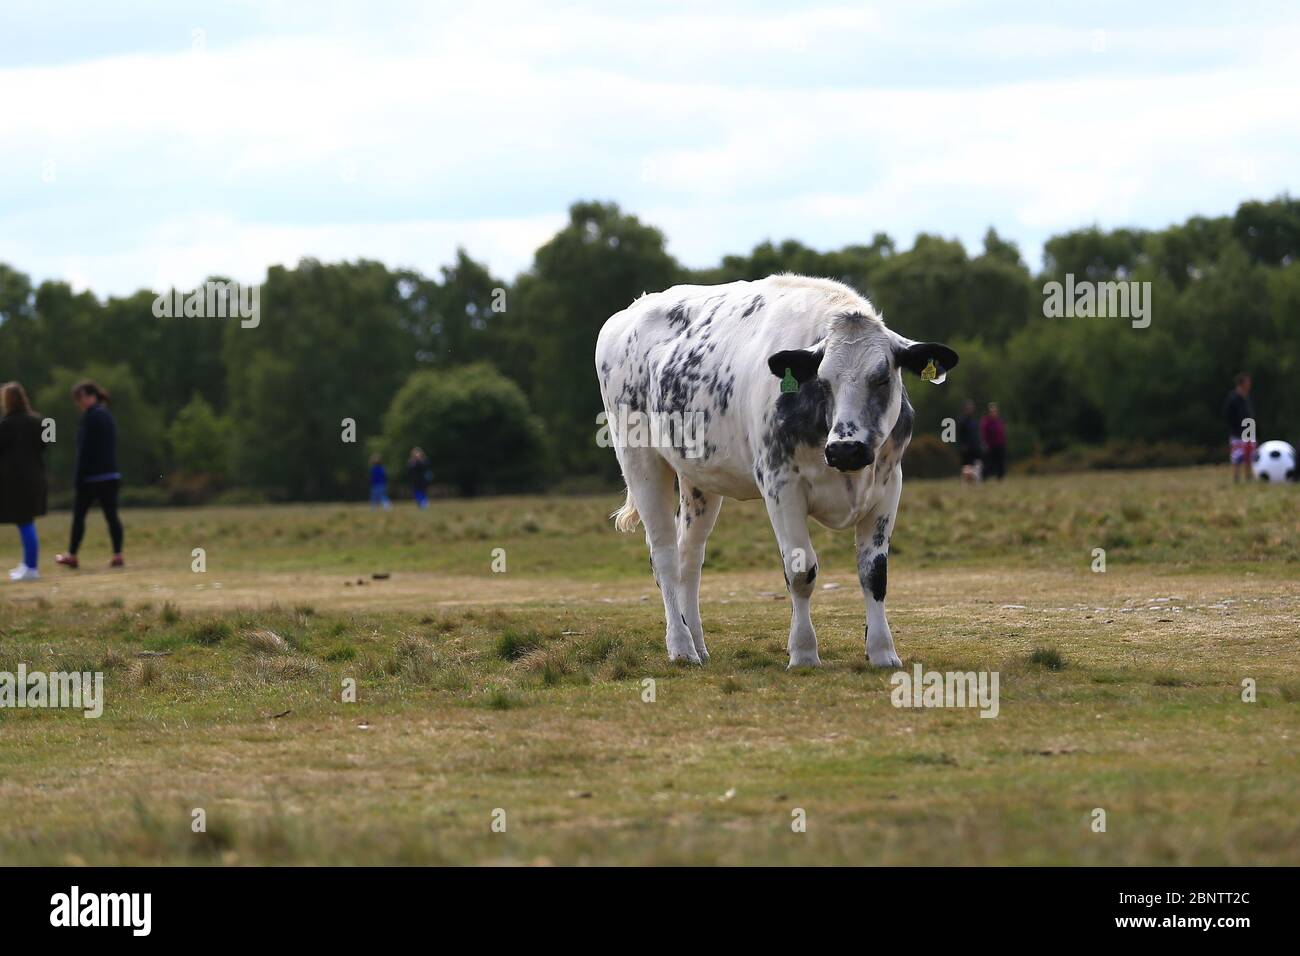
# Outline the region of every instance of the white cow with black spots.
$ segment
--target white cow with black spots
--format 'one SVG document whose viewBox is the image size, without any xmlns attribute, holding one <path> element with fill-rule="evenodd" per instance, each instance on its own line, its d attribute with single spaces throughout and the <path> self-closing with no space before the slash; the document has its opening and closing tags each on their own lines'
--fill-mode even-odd
<svg viewBox="0 0 1300 956">
<path fill-rule="evenodd" d="M 888 553 L 902 485 L 901 461 L 912 432 L 912 411 L 900 373 L 907 371 L 938 384 L 957 363 L 957 355 L 943 344 L 914 342 L 888 329 L 870 302 L 846 286 L 829 280 L 785 275 L 713 286 L 680 286 L 642 297 L 607 321 L 598 336 L 595 358 L 608 426 L 627 485 L 627 503 L 614 515 L 617 529 L 630 532 L 641 520 L 666 612 L 668 658 L 699 663 L 708 661 L 699 608 L 699 589 L 706 542 L 725 498 L 764 500 L 778 543 L 793 607 L 788 646 L 790 667 L 820 664 L 810 607 L 818 566 L 808 530 L 809 517 L 833 529 L 855 528 L 858 571 L 866 602 L 866 653 L 873 666 L 901 667 L 885 613 Z"/>
</svg>

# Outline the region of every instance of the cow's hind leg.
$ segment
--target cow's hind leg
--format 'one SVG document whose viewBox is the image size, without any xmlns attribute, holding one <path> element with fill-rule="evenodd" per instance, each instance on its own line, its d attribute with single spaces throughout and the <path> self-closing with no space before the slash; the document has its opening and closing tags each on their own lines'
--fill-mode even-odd
<svg viewBox="0 0 1300 956">
<path fill-rule="evenodd" d="M 624 448 L 621 456 L 624 474 L 629 493 L 645 528 L 652 570 L 663 599 L 666 621 L 666 644 L 670 661 L 702 662 L 687 622 L 681 595 L 682 590 L 675 514 L 677 497 L 674 485 L 675 472 L 655 450 L 647 448 Z"/>
<path fill-rule="evenodd" d="M 679 562 L 681 608 L 686 618 L 696 652 L 702 662 L 710 659 L 704 641 L 699 604 L 699 594 L 706 542 L 716 522 L 722 503 L 722 496 L 705 492 L 679 477 L 680 500 L 677 519 L 677 542 Z"/>
</svg>

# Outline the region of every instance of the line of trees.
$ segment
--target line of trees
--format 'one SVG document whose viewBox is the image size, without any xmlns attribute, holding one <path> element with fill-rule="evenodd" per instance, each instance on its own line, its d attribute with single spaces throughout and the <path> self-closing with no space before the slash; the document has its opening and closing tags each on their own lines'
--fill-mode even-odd
<svg viewBox="0 0 1300 956">
<path fill-rule="evenodd" d="M 320 500 L 354 496 L 363 488 L 367 453 L 379 450 L 393 470 L 413 444 L 428 449 L 436 481 L 462 494 L 603 481 L 616 477 L 614 456 L 595 442 L 599 397 L 591 358 L 596 334 L 606 318 L 642 293 L 682 282 L 715 283 L 788 271 L 841 279 L 869 296 L 895 328 L 914 338 L 946 341 L 962 355 L 962 366 L 943 389 L 912 388 L 920 435 L 936 436 L 965 397 L 998 402 L 1008 422 L 1013 458 L 1141 465 L 1219 457 L 1225 438 L 1218 411 L 1234 372 L 1253 372 L 1261 438 L 1297 439 L 1300 397 L 1300 200 L 1243 203 L 1232 217 L 1200 218 L 1157 231 L 1081 229 L 1048 240 L 1042 272 L 1031 273 L 1016 246 L 989 230 L 977 255 L 938 235 L 920 235 L 906 251 L 882 233 L 867 242 L 821 253 L 796 241 L 766 242 L 707 269 L 686 269 L 668 253 L 662 232 L 609 203 L 576 202 L 565 227 L 537 251 L 531 268 L 509 283 L 462 251 L 435 278 L 369 261 L 271 266 L 261 290 L 261 321 L 251 329 L 234 319 L 154 317 L 155 289 L 105 301 L 55 280 L 34 287 L 26 275 L 0 263 L 0 378 L 23 381 L 41 412 L 55 418 L 60 430 L 51 464 L 56 479 L 69 473 L 75 411 L 67 395 L 72 380 L 90 374 L 111 390 L 121 426 L 123 467 L 139 494 L 172 501 L 204 500 L 216 493 L 279 500 Z M 1152 323 L 1140 330 L 1117 318 L 1045 318 L 1043 284 L 1069 275 L 1082 280 L 1151 282 Z M 937 439 L 918 439 L 916 467 L 947 453 Z M 345 441 L 344 421 L 354 422 L 355 442 Z"/>
</svg>

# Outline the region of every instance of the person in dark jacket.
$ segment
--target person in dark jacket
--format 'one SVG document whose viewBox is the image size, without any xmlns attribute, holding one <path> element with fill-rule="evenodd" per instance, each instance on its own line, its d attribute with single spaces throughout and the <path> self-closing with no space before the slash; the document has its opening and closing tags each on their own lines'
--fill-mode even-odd
<svg viewBox="0 0 1300 956">
<path fill-rule="evenodd" d="M 408 473 L 414 499 L 419 509 L 426 509 L 429 504 L 427 492 L 432 476 L 428 458 L 423 449 L 416 447 L 411 450 L 407 465 Z"/>
<path fill-rule="evenodd" d="M 1241 481 L 1240 472 L 1244 469 L 1246 481 L 1253 478 L 1252 463 L 1256 448 L 1256 414 L 1253 401 L 1250 396 L 1252 384 L 1250 375 L 1243 372 L 1234 377 L 1234 387 L 1225 398 L 1223 413 L 1228 432 L 1230 461 L 1233 466 L 1233 482 Z"/>
<path fill-rule="evenodd" d="M 121 481 L 116 454 L 116 424 L 108 408 L 108 392 L 90 380 L 82 380 L 73 387 L 72 397 L 83 413 L 78 426 L 75 477 L 75 497 L 69 552 L 55 556 L 56 563 L 75 569 L 80 566 L 77 555 L 85 530 L 85 517 L 91 506 L 98 502 L 106 518 L 113 547 L 112 567 L 123 567 L 123 528 L 118 515 L 118 498 Z"/>
<path fill-rule="evenodd" d="M 11 382 L 0 388 L 0 509 L 0 523 L 18 525 L 23 551 L 23 562 L 9 573 L 10 580 L 17 581 L 38 579 L 39 542 L 34 519 L 47 513 L 47 487 L 44 463 L 45 446 L 40 420 L 32 411 L 25 391 L 19 383 Z"/>
</svg>

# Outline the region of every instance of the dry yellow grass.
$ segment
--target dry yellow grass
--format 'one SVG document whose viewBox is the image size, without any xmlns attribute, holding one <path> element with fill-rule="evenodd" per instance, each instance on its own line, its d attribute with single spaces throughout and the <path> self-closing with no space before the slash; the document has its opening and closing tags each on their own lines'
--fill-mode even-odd
<svg viewBox="0 0 1300 956">
<path fill-rule="evenodd" d="M 1183 543 L 1183 561 L 1163 559 L 1182 531 L 1187 503 L 1209 497 L 1206 474 L 1192 471 L 1160 478 L 1166 502 L 1130 515 L 1104 575 L 1088 571 L 1087 533 L 1051 529 L 1037 559 L 938 556 L 952 541 L 919 519 L 899 550 L 889 588 L 890 617 L 905 666 L 1000 673 L 1000 715 L 990 721 L 970 710 L 894 708 L 888 675 L 863 666 L 861 598 L 851 564 L 828 543 L 814 611 L 826 667 L 803 673 L 784 670 L 788 610 L 768 531 L 748 507 L 725 510 L 720 559 L 705 575 L 703 610 L 713 661 L 705 668 L 669 666 L 663 658 L 661 609 L 639 543 L 605 530 L 602 499 L 451 503 L 429 516 L 455 531 L 428 565 L 386 561 L 383 543 L 366 537 L 388 519 L 342 508 L 344 529 L 306 535 L 295 558 L 278 544 L 325 519 L 305 508 L 131 514 L 132 566 L 125 574 L 94 571 L 0 592 L 0 668 L 103 669 L 108 687 L 104 717 L 93 721 L 65 711 L 0 711 L 0 862 L 915 863 L 1300 863 L 1300 622 L 1291 525 L 1274 561 L 1256 551 L 1252 521 L 1276 535 L 1279 499 L 1237 497 L 1195 519 L 1223 529 L 1216 552 Z M 1131 496 L 1126 475 L 1043 480 L 979 497 L 921 483 L 910 493 L 944 501 L 947 522 L 977 537 L 1007 532 L 995 522 L 1043 508 L 1068 514 Z M 191 574 L 186 536 L 207 527 L 208 574 Z M 509 573 L 492 575 L 487 555 L 499 543 L 512 554 Z M 521 513 L 538 530 L 495 539 Z M 1032 662 L 1041 646 L 1060 653 L 1060 670 Z M 1242 702 L 1241 682 L 1257 681 L 1258 702 Z M 207 832 L 191 832 L 193 809 L 206 810 Z M 1094 809 L 1107 811 L 1106 833 L 1091 830 Z M 490 829 L 496 809 L 505 810 L 506 833 Z M 807 832 L 791 830 L 795 810 L 805 811 Z M 357 703 L 342 700 L 347 680 L 356 681 Z"/>
</svg>

